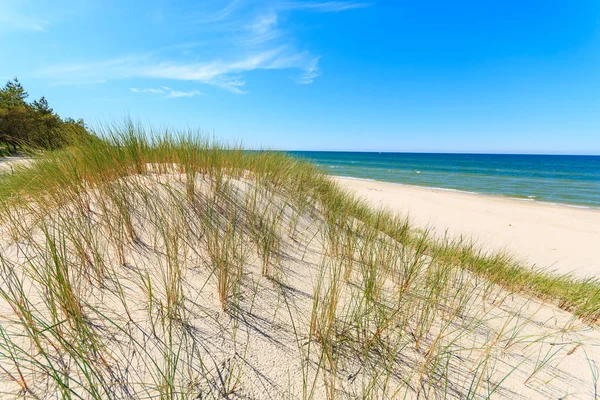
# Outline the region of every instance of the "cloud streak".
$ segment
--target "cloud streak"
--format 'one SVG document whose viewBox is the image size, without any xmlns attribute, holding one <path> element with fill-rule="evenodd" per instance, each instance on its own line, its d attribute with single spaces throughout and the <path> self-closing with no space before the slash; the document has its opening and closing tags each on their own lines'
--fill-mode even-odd
<svg viewBox="0 0 600 400">
<path fill-rule="evenodd" d="M 373 3 L 365 2 L 343 1 L 328 1 L 324 2 L 293 2 L 287 3 L 287 9 L 298 9 L 311 10 L 317 12 L 338 12 L 355 9 L 370 7 Z"/>
<path fill-rule="evenodd" d="M 130 90 L 135 93 L 147 93 L 159 95 L 163 95 L 161 96 L 168 99 L 174 98 L 191 97 L 202 95 L 202 92 L 196 90 L 186 91 L 182 91 L 174 90 L 166 86 L 162 86 L 161 88 L 145 88 L 147 89 L 131 88 Z"/>
<path fill-rule="evenodd" d="M 296 81 L 300 84 L 309 84 L 313 83 L 314 79 L 318 77 L 320 73 L 318 66 L 319 57 L 315 57 L 312 61 L 305 69 L 305 70 L 301 77 Z"/>
<path fill-rule="evenodd" d="M 166 81 L 173 80 L 200 83 L 215 86 L 237 94 L 247 94 L 245 75 L 253 71 L 264 70 L 294 70 L 297 76 L 292 79 L 299 84 L 312 84 L 321 74 L 319 64 L 320 56 L 298 48 L 297 41 L 284 25 L 289 14 L 303 10 L 314 12 L 336 12 L 367 7 L 370 3 L 351 1 L 327 1 L 323 2 L 277 1 L 265 3 L 248 0 L 235 0 L 214 13 L 202 15 L 200 29 L 204 35 L 214 41 L 213 53 L 221 55 L 217 58 L 199 54 L 205 47 L 188 46 L 176 57 L 166 53 L 175 51 L 182 44 L 176 44 L 147 54 L 135 54 L 89 63 L 75 63 L 56 65 L 40 70 L 37 75 L 63 82 L 81 83 L 133 78 L 147 78 Z M 199 94 L 194 91 L 180 92 L 163 89 L 136 89 L 131 91 L 159 94 L 172 98 L 194 96 Z"/>
<path fill-rule="evenodd" d="M 37 32 L 44 31 L 49 24 L 48 20 L 32 16 L 28 13 L 18 8 L 17 9 L 18 2 L 4 0 L 0 0 L 0 32 L 4 30 L 18 30 L 33 31 Z"/>
<path fill-rule="evenodd" d="M 296 69 L 305 70 L 301 83 L 310 83 L 318 74 L 318 58 L 313 57 L 307 53 L 297 53 L 291 52 L 284 48 L 280 48 L 248 55 L 242 58 L 228 61 L 218 60 L 205 63 L 167 62 L 161 62 L 150 56 L 132 56 L 94 63 L 82 64 L 60 65 L 47 68 L 39 72 L 38 76 L 66 81 L 70 79 L 73 83 L 90 82 L 130 78 L 148 78 L 196 82 L 216 86 L 237 94 L 244 94 L 245 81 L 241 78 L 242 74 L 252 71 L 261 70 Z"/>
</svg>

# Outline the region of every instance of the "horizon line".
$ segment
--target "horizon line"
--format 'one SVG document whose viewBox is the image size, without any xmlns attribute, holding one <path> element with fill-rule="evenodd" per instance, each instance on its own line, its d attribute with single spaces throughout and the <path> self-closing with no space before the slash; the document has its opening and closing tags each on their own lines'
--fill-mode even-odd
<svg viewBox="0 0 600 400">
<path fill-rule="evenodd" d="M 296 152 L 320 152 L 343 153 L 353 153 L 392 154 L 443 154 L 466 155 L 524 155 L 547 156 L 572 156 L 595 157 L 600 157 L 600 153 L 581 153 L 577 154 L 569 153 L 530 153 L 520 152 L 516 153 L 488 152 L 456 152 L 434 151 L 388 151 L 366 150 L 289 150 L 275 150 L 273 151 Z"/>
</svg>

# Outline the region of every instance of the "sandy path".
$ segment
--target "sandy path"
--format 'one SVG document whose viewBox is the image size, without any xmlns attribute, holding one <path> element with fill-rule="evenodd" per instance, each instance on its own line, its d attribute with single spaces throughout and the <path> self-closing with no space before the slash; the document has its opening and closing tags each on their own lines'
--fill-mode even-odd
<svg viewBox="0 0 600 400">
<path fill-rule="evenodd" d="M 487 249 L 496 251 L 505 249 L 526 263 L 564 273 L 572 272 L 581 277 L 600 277 L 600 209 L 580 209 L 571 207 L 529 202 L 497 197 L 455 192 L 390 183 L 335 177 L 336 181 L 373 204 L 387 207 L 409 215 L 412 221 L 420 226 L 429 226 L 439 233 L 443 233 L 446 228 L 451 235 L 465 235 L 473 238 Z"/>
</svg>

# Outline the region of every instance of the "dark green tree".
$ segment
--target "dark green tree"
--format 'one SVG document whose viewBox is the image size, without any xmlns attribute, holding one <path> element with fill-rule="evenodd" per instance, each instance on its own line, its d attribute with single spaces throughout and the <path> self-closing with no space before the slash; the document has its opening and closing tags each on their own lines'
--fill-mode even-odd
<svg viewBox="0 0 600 400">
<path fill-rule="evenodd" d="M 49 106 L 48 102 L 44 96 L 42 96 L 39 101 L 35 100 L 32 104 L 33 108 L 38 112 L 43 115 L 53 114 L 53 109 Z"/>
<path fill-rule="evenodd" d="M 0 153 L 15 153 L 27 149 L 57 149 L 68 145 L 77 140 L 90 137 L 82 120 L 76 120 L 69 118 L 63 121 L 53 110 L 44 96 L 30 104 L 27 102 L 28 94 L 16 77 L 14 80 L 7 82 L 4 88 L 0 89 Z"/>
<path fill-rule="evenodd" d="M 12 81 L 8 81 L 3 89 L 0 90 L 0 108 L 7 109 L 21 108 L 27 106 L 26 100 L 28 96 L 28 93 L 24 89 L 16 77 Z"/>
</svg>

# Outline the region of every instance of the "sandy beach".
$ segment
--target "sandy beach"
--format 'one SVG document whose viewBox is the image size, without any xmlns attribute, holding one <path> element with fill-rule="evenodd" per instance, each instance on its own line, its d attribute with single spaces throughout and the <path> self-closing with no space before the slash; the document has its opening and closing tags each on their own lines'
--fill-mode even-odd
<svg viewBox="0 0 600 400">
<path fill-rule="evenodd" d="M 441 235 L 447 230 L 450 235 L 470 237 L 486 249 L 493 251 L 507 251 L 528 265 L 553 270 L 559 273 L 572 273 L 578 277 L 596 277 L 600 275 L 600 262 L 597 257 L 600 240 L 600 210 L 579 208 L 497 197 L 382 182 L 336 177 L 337 181 L 343 186 L 374 205 L 387 207 L 407 215 L 418 226 L 432 228 L 435 233 Z"/>
<path fill-rule="evenodd" d="M 597 97 L 600 80 L 600 2 L 426 4 L 360 0 L 310 0 L 158 2 L 129 1 L 110 8 L 84 2 L 0 1 L 0 40 L 8 54 L 0 69 L 0 203 L 0 400 L 108 399 L 349 400 L 600 400 L 600 141 Z"/>
<path fill-rule="evenodd" d="M 551 291 L 555 281 L 534 287 L 526 276 L 521 290 L 511 290 L 509 272 L 496 265 L 499 275 L 490 282 L 477 266 L 490 267 L 485 258 L 468 258 L 469 266 L 423 251 L 412 235 L 406 236 L 400 221 L 364 208 L 360 219 L 347 213 L 356 204 L 330 181 L 278 153 L 253 154 L 211 150 L 215 160 L 186 158 L 204 149 L 184 148 L 173 154 L 150 148 L 141 160 L 130 151 L 97 142 L 78 151 L 60 152 L 28 168 L 39 179 L 18 179 L 23 169 L 0 175 L 0 193 L 5 196 L 0 208 L 0 330 L 5 334 L 0 342 L 0 398 L 22 398 L 27 391 L 37 398 L 62 398 L 64 382 L 69 382 L 82 398 L 148 398 L 168 391 L 203 398 L 304 398 L 323 399 L 366 398 L 496 398 L 505 399 L 594 398 L 598 392 L 597 365 L 597 285 L 561 281 L 562 291 Z M 446 225 L 452 234 L 474 232 L 482 240 L 501 245 L 484 235 L 501 230 L 494 223 L 519 227 L 523 243 L 527 232 L 551 233 L 579 215 L 581 230 L 589 211 L 554 207 L 381 183 L 345 179 L 338 181 L 373 203 L 411 214 L 415 227 L 432 225 L 441 233 Z M 58 376 L 47 373 L 46 361 L 55 359 L 68 368 Z M 13 187 L 29 198 L 26 203 L 13 198 Z M 554 235 L 565 240 L 575 235 L 560 230 Z M 173 164 L 173 155 L 180 160 L 192 160 L 193 164 Z M 99 387 L 107 396 L 93 396 Z M 93 382 L 84 380 L 94 371 Z"/>
</svg>

